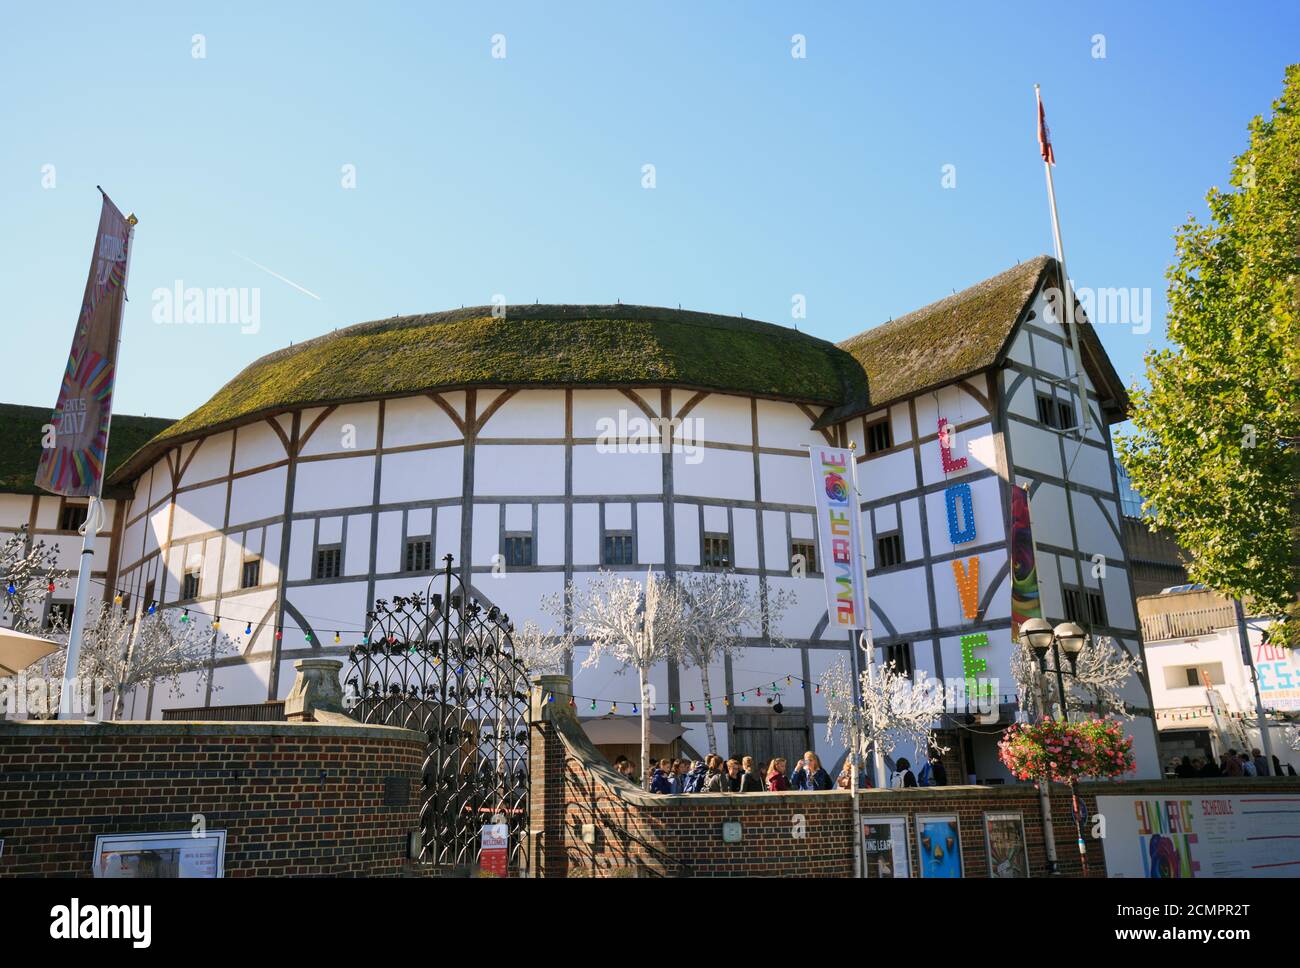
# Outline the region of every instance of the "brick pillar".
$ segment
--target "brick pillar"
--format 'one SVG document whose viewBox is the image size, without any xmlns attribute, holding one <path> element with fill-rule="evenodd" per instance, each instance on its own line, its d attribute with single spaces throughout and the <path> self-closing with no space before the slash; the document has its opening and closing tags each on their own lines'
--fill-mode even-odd
<svg viewBox="0 0 1300 968">
<path fill-rule="evenodd" d="M 545 675 L 537 678 L 533 685 L 530 704 L 530 727 L 531 731 L 529 817 L 533 874 L 537 877 L 567 877 L 567 855 L 564 845 L 565 791 L 565 748 L 554 726 L 554 720 L 562 717 L 576 720 L 576 709 L 568 704 L 572 694 L 572 678 L 566 675 Z"/>
</svg>

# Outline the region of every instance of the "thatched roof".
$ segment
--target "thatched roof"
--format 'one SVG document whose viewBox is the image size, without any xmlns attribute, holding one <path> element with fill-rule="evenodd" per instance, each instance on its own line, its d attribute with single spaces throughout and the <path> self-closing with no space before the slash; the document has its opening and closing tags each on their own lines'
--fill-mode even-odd
<svg viewBox="0 0 1300 968">
<path fill-rule="evenodd" d="M 489 306 L 364 322 L 270 354 L 252 363 L 201 407 L 174 424 L 142 418 L 114 418 L 109 482 L 125 485 L 168 447 L 271 415 L 301 408 L 468 388 L 663 386 L 734 393 L 798 402 L 825 409 L 818 426 L 825 426 L 1000 365 L 1039 285 L 1056 280 L 1056 261 L 1042 255 L 978 284 L 835 345 L 786 327 L 749 319 L 654 307 L 553 305 L 511 306 L 497 319 Z M 1125 391 L 1090 324 L 1080 328 L 1084 363 L 1102 398 L 1106 420 L 1121 420 L 1128 405 Z M 34 435 L 29 452 L 0 454 L 8 474 L 0 479 L 0 490 L 30 489 L 40 440 Z M 112 458 L 140 447 L 126 462 Z M 38 416 L 37 429 L 49 414 L 31 407 Z M 142 421 L 133 437 L 129 421 Z"/>
<path fill-rule="evenodd" d="M 270 354 L 252 363 L 199 408 L 166 430 L 117 472 L 117 479 L 127 481 L 167 446 L 273 414 L 305 407 L 475 387 L 627 387 L 651 385 L 749 394 L 827 407 L 865 398 L 864 376 L 852 357 L 830 343 L 786 327 L 760 321 L 672 309 L 621 305 L 533 305 L 507 307 L 503 318 L 495 318 L 489 306 L 426 315 L 399 317 L 358 324 Z"/>
<path fill-rule="evenodd" d="M 1042 255 L 926 306 L 865 331 L 838 344 L 858 361 L 867 375 L 870 402 L 866 408 L 850 401 L 823 416 L 820 425 L 827 425 L 984 371 L 1001 363 L 1018 324 L 1027 313 L 1033 297 L 1043 283 L 1060 286 L 1056 259 Z M 1089 322 L 1080 328 L 1084 366 L 1102 398 L 1104 411 L 1109 422 L 1121 421 L 1128 405 L 1126 392 Z"/>
<path fill-rule="evenodd" d="M 34 479 L 42 450 L 43 427 L 50 423 L 52 409 L 11 404 L 0 404 L 0 428 L 4 429 L 0 451 L 0 493 L 46 494 L 35 486 Z M 111 475 L 130 456 L 173 423 L 170 419 L 122 415 L 113 415 L 110 429 L 107 474 Z M 105 486 L 104 497 L 130 496 L 131 488 Z"/>
</svg>

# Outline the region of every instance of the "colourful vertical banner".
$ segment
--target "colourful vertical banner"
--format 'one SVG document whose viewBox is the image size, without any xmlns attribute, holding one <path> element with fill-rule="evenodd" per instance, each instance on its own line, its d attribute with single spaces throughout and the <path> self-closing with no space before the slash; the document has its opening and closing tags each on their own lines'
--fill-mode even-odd
<svg viewBox="0 0 1300 968">
<path fill-rule="evenodd" d="M 1011 488 L 1011 553 L 1012 603 L 1012 631 L 1013 639 L 1018 636 L 1020 626 L 1030 618 L 1042 618 L 1042 612 L 1031 525 L 1028 493 L 1022 488 L 1013 484 Z"/>
<path fill-rule="evenodd" d="M 860 517 L 853 481 L 853 452 L 847 448 L 813 447 L 810 453 L 821 565 L 825 580 L 830 627 L 847 631 L 865 628 L 867 601 L 865 587 L 865 572 L 861 557 Z"/>
<path fill-rule="evenodd" d="M 45 491 L 70 496 L 96 496 L 100 493 L 105 465 L 117 355 L 133 221 L 125 218 L 108 197 L 104 195 L 88 280 L 61 387 L 51 419 L 53 430 L 42 442 L 43 449 L 34 482 Z"/>
</svg>

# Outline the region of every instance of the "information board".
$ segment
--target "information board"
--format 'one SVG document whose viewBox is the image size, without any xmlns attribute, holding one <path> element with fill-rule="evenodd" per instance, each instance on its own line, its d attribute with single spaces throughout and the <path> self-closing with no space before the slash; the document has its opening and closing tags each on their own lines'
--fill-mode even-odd
<svg viewBox="0 0 1300 968">
<path fill-rule="evenodd" d="M 1300 875 L 1300 796 L 1261 791 L 1259 795 L 1193 795 L 1157 798 L 1098 796 L 1098 811 L 1104 819 L 1103 849 L 1109 876 L 1135 878 L 1295 877 Z"/>
</svg>

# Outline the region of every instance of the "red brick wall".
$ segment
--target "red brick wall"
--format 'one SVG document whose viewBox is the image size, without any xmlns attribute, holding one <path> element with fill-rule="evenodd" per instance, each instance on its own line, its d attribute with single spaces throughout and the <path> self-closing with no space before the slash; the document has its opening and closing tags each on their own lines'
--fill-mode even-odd
<svg viewBox="0 0 1300 968">
<path fill-rule="evenodd" d="M 226 830 L 225 876 L 390 876 L 405 872 L 409 831 L 416 829 L 424 736 L 386 727 L 272 723 L 19 723 L 0 723 L 0 876 L 90 876 L 96 834 L 191 830 L 193 814 L 203 814 L 208 830 Z M 399 777 L 402 805 L 385 806 L 386 778 Z"/>
<path fill-rule="evenodd" d="M 548 877 L 627 876 L 719 876 L 852 877 L 854 862 L 852 797 L 841 791 L 774 794 L 656 796 L 634 787 L 616 773 L 589 741 L 565 704 L 558 699 L 552 704 L 535 704 L 532 747 L 531 825 L 536 873 Z M 863 791 L 859 796 L 862 816 L 908 816 L 909 862 L 914 877 L 921 870 L 915 817 L 925 815 L 957 816 L 965 878 L 989 877 L 984 813 L 1018 813 L 1022 816 L 1031 876 L 1046 876 L 1048 869 L 1038 791 L 1031 783 Z M 1259 792 L 1262 784 L 1287 785 L 1286 793 L 1300 792 L 1300 782 L 1283 780 L 1203 780 L 1081 784 L 1080 791 L 1090 818 L 1096 815 L 1096 795 L 1157 796 Z M 1050 802 L 1060 874 L 1077 877 L 1082 873 L 1069 789 L 1054 783 Z M 1101 840 L 1086 838 L 1090 877 L 1106 876 Z M 722 841 L 722 823 L 740 821 L 743 841 L 730 845 Z M 568 681 L 547 677 L 546 693 L 567 694 Z M 583 826 L 594 828 L 595 843 L 584 842 Z"/>
</svg>

